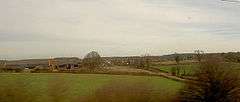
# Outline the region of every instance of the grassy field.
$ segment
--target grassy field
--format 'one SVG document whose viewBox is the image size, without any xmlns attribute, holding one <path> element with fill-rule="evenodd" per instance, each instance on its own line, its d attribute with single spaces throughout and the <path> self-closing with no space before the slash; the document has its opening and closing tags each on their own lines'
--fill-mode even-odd
<svg viewBox="0 0 240 102">
<path fill-rule="evenodd" d="M 174 68 L 179 67 L 180 69 L 180 74 L 183 74 L 185 70 L 185 74 L 187 75 L 191 75 L 194 74 L 194 73 L 197 69 L 199 66 L 198 64 L 185 64 L 183 65 L 154 65 L 151 67 L 156 68 L 157 68 L 164 72 L 169 73 L 171 73 L 172 69 L 172 68 L 176 67 Z M 238 63 L 228 63 L 229 68 L 231 68 L 235 69 L 235 70 L 240 72 L 240 64 Z"/>
<path fill-rule="evenodd" d="M 55 90 L 61 90 L 61 88 L 65 88 L 63 89 L 67 91 L 69 98 L 67 99 L 73 99 L 79 96 L 80 95 L 87 95 L 91 94 L 95 92 L 95 90 L 115 81 L 122 81 L 126 83 L 131 82 L 141 82 L 150 84 L 156 91 L 163 92 L 164 89 L 164 93 L 172 94 L 173 95 L 182 87 L 182 83 L 167 79 L 159 77 L 145 76 L 139 76 L 117 75 L 111 75 L 89 74 L 0 74 L 0 83 L 1 81 L 0 87 L 11 87 L 6 84 L 10 83 L 21 84 L 31 95 L 32 96 L 36 97 L 36 101 L 39 102 L 50 102 L 49 99 L 49 86 L 52 83 L 56 82 L 57 83 L 51 85 L 55 85 L 57 89 Z M 56 91 L 57 94 L 60 91 Z M 68 102 L 72 100 L 66 100 Z"/>
<path fill-rule="evenodd" d="M 197 64 L 189 64 L 187 65 L 154 65 L 153 68 L 157 68 L 164 72 L 171 73 L 173 67 L 174 68 L 179 67 L 180 69 L 180 74 L 183 74 L 185 70 L 185 74 L 188 75 L 192 75 L 198 66 Z"/>
</svg>

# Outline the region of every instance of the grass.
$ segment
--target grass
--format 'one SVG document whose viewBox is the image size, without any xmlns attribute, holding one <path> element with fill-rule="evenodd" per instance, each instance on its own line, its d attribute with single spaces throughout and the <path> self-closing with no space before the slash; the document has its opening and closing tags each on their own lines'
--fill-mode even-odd
<svg viewBox="0 0 240 102">
<path fill-rule="evenodd" d="M 189 64 L 185 65 L 155 65 L 152 67 L 157 68 L 163 71 L 164 72 L 171 73 L 172 69 L 172 68 L 180 66 L 178 67 L 182 68 L 180 70 L 180 74 L 184 74 L 184 70 L 185 70 L 185 74 L 187 75 L 191 75 L 194 74 L 195 71 L 198 66 L 197 64 Z"/>
<path fill-rule="evenodd" d="M 177 65 L 158 65 L 156 64 L 151 66 L 154 68 L 157 68 L 164 72 L 169 73 L 173 72 L 172 71 L 172 68 L 179 66 L 180 68 L 180 74 L 182 75 L 184 72 L 185 69 L 185 75 L 193 75 L 195 71 L 196 71 L 199 66 L 198 64 L 191 64 Z M 240 64 L 238 63 L 227 63 L 229 67 L 230 68 L 234 68 L 235 70 L 240 72 Z"/>
<path fill-rule="evenodd" d="M 87 74 L 22 74 L 18 73 L 20 74 L 0 74 L 0 83 L 1 81 L 0 87 L 6 87 L 7 83 L 17 81 L 23 83 L 24 85 L 23 87 L 31 94 L 29 95 L 36 97 L 36 102 L 52 102 L 50 101 L 49 92 L 49 84 L 51 87 L 51 83 L 57 80 L 57 81 L 61 81 L 53 84 L 52 85 L 52 86 L 56 86 L 55 90 L 57 90 L 56 93 L 52 92 L 54 93 L 52 94 L 57 94 L 65 90 L 69 97 L 66 101 L 66 102 L 70 102 L 71 100 L 69 99 L 73 99 L 75 98 L 80 96 L 78 95 L 87 95 L 92 94 L 98 89 L 112 82 L 117 81 L 122 81 L 126 83 L 131 82 L 142 82 L 150 84 L 154 89 L 155 90 L 166 90 L 166 93 L 170 93 L 170 95 L 175 95 L 182 86 L 182 83 L 167 79 L 159 77 L 147 76 L 135 76 L 123 75 L 119 75 Z"/>
<path fill-rule="evenodd" d="M 240 70 L 240 63 L 231 63 L 232 66 L 230 66 L 236 69 L 236 70 Z"/>
</svg>

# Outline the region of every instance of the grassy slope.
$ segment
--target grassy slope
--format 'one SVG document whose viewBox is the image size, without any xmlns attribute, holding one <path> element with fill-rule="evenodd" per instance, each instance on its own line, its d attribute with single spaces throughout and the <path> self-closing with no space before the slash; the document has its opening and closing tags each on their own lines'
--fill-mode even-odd
<svg viewBox="0 0 240 102">
<path fill-rule="evenodd" d="M 92 93 L 98 88 L 102 87 L 102 86 L 110 83 L 113 81 L 135 82 L 143 82 L 151 84 L 156 90 L 166 90 L 167 93 L 173 94 L 177 92 L 181 87 L 182 83 L 163 78 L 159 77 L 143 76 L 137 76 L 117 75 L 107 75 L 87 74 L 0 74 L 0 82 L 3 83 L 3 84 L 0 84 L 0 87 L 5 83 L 9 82 L 20 81 L 26 84 L 26 88 L 30 91 L 31 95 L 33 95 L 37 98 L 39 102 L 49 102 L 49 98 L 47 93 L 48 91 L 48 86 L 49 86 L 48 82 L 50 82 L 53 80 L 59 79 L 68 86 L 68 92 L 71 97 L 72 98 L 76 97 L 79 95 L 87 95 Z"/>
</svg>

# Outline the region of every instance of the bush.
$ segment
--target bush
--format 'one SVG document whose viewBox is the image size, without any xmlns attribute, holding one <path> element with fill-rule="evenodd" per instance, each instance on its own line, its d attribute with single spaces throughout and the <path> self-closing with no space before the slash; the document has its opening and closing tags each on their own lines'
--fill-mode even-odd
<svg viewBox="0 0 240 102">
<path fill-rule="evenodd" d="M 180 96 L 180 100 L 183 102 L 240 102 L 240 81 L 238 73 L 235 73 L 228 65 L 224 63 L 221 59 L 212 57 L 207 59 L 203 62 L 201 64 L 199 69 L 195 75 L 196 79 L 197 79 L 196 82 L 191 82 L 187 83 L 185 87 L 181 92 Z"/>
</svg>

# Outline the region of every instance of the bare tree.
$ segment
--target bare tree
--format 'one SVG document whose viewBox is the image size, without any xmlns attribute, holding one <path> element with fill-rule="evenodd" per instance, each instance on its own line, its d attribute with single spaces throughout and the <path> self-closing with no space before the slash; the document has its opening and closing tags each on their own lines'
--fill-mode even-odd
<svg viewBox="0 0 240 102">
<path fill-rule="evenodd" d="M 175 69 L 175 70 L 176 71 L 171 73 L 175 73 L 176 75 L 180 75 L 181 67 L 180 69 L 180 64 L 181 58 L 179 54 L 177 53 L 173 54 L 176 55 L 174 57 L 176 58 L 174 58 L 177 64 L 176 68 L 175 68 L 172 68 L 172 71 L 174 71 L 174 70 Z"/>
<path fill-rule="evenodd" d="M 194 53 L 195 51 L 195 56 L 198 61 L 201 62 L 204 56 L 204 51 L 200 50 L 195 50 Z"/>
<path fill-rule="evenodd" d="M 140 68 L 144 68 L 145 66 L 145 62 L 143 57 L 137 57 L 139 58 L 134 58 L 132 63 L 130 65 L 133 67 Z"/>
<path fill-rule="evenodd" d="M 201 64 L 199 69 L 195 75 L 196 79 L 196 82 L 190 82 L 186 84 L 185 88 L 181 91 L 180 100 L 183 102 L 240 102 L 240 79 L 238 73 L 234 73 L 237 72 L 233 70 L 225 63 L 223 63 L 221 59 L 217 58 L 213 57 L 215 58 L 209 58 L 205 60 Z"/>
<path fill-rule="evenodd" d="M 181 59 L 180 55 L 177 53 L 173 54 L 176 56 L 174 56 L 175 58 L 174 59 L 178 65 L 180 63 Z"/>
<path fill-rule="evenodd" d="M 92 69 L 101 67 L 102 61 L 101 56 L 97 53 L 99 52 L 93 51 L 89 53 L 84 57 L 83 62 L 83 66 L 88 68 L 92 68 Z"/>
<path fill-rule="evenodd" d="M 134 63 L 132 63 L 134 67 L 139 68 L 149 68 L 150 66 L 150 54 L 146 54 L 142 55 L 134 59 Z"/>
<path fill-rule="evenodd" d="M 150 66 L 150 54 L 146 54 L 142 56 L 143 58 L 144 63 L 144 67 L 149 68 Z"/>
</svg>

